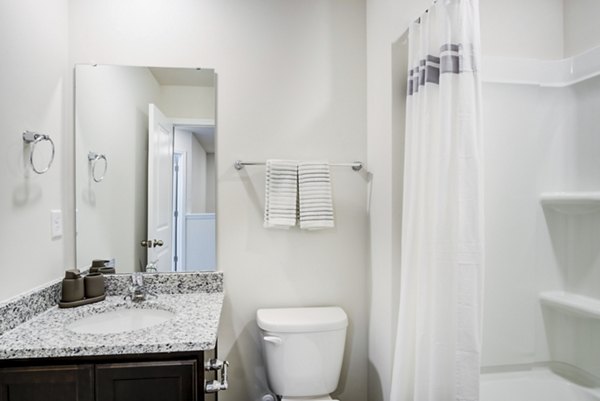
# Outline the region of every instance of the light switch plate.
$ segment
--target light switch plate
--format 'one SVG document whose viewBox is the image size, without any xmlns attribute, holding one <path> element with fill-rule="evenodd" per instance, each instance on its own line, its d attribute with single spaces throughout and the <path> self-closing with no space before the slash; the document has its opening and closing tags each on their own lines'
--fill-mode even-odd
<svg viewBox="0 0 600 401">
<path fill-rule="evenodd" d="M 62 211 L 60 210 L 51 210 L 51 233 L 52 239 L 54 239 L 59 238 L 63 236 L 63 224 Z"/>
</svg>

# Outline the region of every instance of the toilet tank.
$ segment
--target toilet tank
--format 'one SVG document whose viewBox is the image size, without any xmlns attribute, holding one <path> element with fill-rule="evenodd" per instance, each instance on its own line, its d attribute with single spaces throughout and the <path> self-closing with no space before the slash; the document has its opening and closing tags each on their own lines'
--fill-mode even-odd
<svg viewBox="0 0 600 401">
<path fill-rule="evenodd" d="M 315 396 L 329 394 L 337 388 L 342 364 L 348 320 L 344 311 L 338 307 L 314 307 L 304 308 L 261 309 L 257 311 L 257 323 L 261 330 L 263 349 L 269 384 L 272 391 L 281 396 Z"/>
</svg>

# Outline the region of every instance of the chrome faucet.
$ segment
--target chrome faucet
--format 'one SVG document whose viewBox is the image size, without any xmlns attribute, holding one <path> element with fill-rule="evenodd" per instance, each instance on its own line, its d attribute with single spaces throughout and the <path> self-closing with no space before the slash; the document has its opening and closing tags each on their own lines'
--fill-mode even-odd
<svg viewBox="0 0 600 401">
<path fill-rule="evenodd" d="M 141 301 L 145 300 L 148 295 L 156 297 L 156 294 L 149 291 L 143 282 L 143 276 L 141 272 L 134 272 L 132 275 L 132 284 L 129 288 L 129 295 L 125 296 L 125 299 L 129 298 L 133 301 Z"/>
<path fill-rule="evenodd" d="M 159 260 L 158 259 L 148 262 L 145 268 L 145 272 L 158 272 L 157 267 L 158 262 Z"/>
</svg>

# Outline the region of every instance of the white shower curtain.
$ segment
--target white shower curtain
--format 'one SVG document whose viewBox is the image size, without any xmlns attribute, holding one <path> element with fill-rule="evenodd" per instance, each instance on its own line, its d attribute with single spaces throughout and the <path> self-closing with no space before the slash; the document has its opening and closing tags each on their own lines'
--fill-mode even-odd
<svg viewBox="0 0 600 401">
<path fill-rule="evenodd" d="M 477 0 L 439 0 L 424 15 L 409 28 L 409 65 L 410 73 L 408 85 L 405 153 L 400 304 L 390 401 L 478 401 L 481 339 L 481 306 L 483 264 L 483 159 L 479 41 L 479 13 Z"/>
</svg>

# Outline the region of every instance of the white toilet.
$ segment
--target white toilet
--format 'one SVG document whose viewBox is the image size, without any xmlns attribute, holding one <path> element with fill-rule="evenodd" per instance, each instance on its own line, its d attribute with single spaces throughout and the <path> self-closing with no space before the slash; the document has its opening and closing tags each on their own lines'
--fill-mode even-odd
<svg viewBox="0 0 600 401">
<path fill-rule="evenodd" d="M 337 388 L 342 364 L 348 318 L 344 311 L 338 307 L 314 307 L 304 308 L 261 309 L 257 311 L 257 323 L 261 330 L 268 379 L 271 390 L 276 394 L 282 397 L 282 401 L 310 401 L 331 400 L 329 394 Z"/>
</svg>

